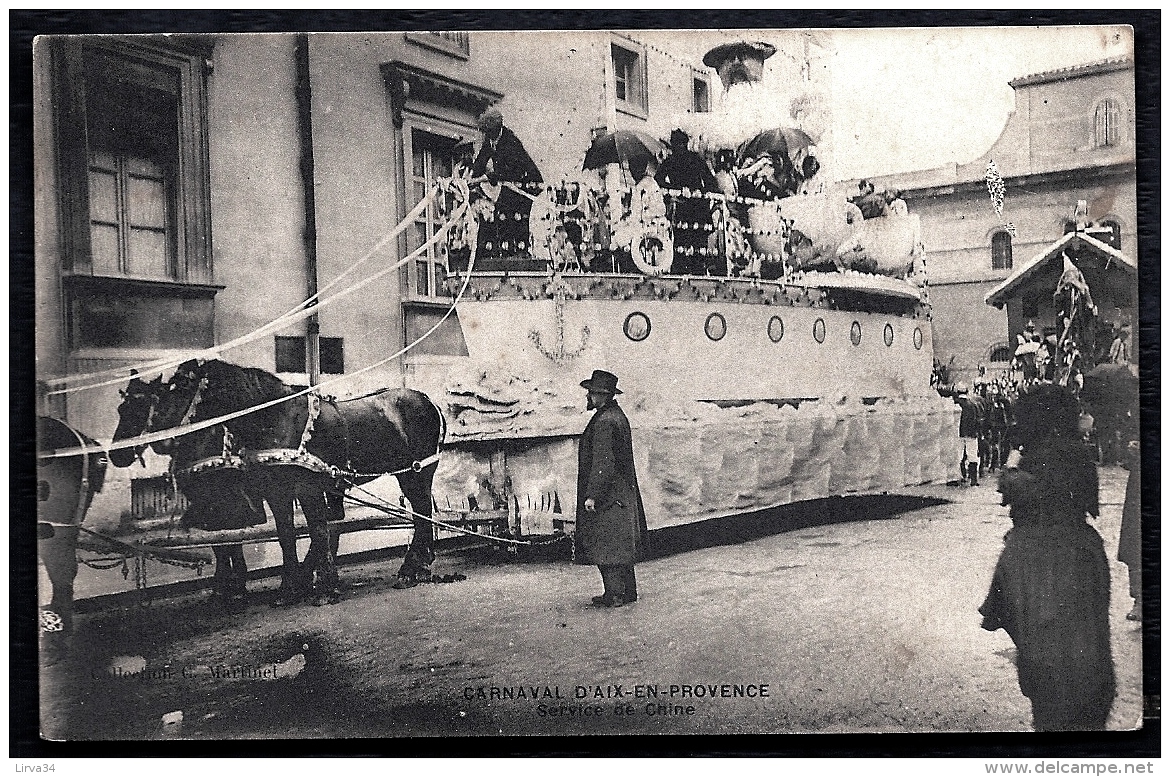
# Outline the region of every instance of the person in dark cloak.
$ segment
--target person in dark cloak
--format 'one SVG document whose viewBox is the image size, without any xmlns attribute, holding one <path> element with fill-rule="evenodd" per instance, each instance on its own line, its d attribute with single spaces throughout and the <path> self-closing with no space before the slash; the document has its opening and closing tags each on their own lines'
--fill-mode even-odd
<svg viewBox="0 0 1170 777">
<path fill-rule="evenodd" d="M 532 185 L 544 182 L 541 173 L 517 136 L 504 125 L 501 112 L 493 107 L 487 109 L 479 119 L 479 128 L 483 135 L 483 142 L 472 168 L 472 179 L 486 178 L 489 190 L 495 195 L 495 216 L 493 221 L 481 226 L 479 234 L 480 247 L 485 255 L 494 257 L 527 256 L 530 248 L 529 216 L 533 200 L 508 186 L 509 183 L 531 194 Z"/>
<path fill-rule="evenodd" d="M 668 194 L 666 200 L 672 215 L 675 253 L 671 269 L 672 274 L 700 275 L 707 274 L 726 274 L 726 269 L 716 256 L 707 255 L 708 240 L 712 229 L 712 203 L 704 194 L 719 191 L 718 182 L 704 159 L 697 153 L 688 149 L 689 135 L 681 129 L 675 129 L 670 136 L 671 153 L 658 168 L 655 179 L 660 187 L 671 190 L 692 190 L 686 194 Z"/>
<path fill-rule="evenodd" d="M 634 569 L 635 562 L 644 556 L 647 545 L 647 524 L 634 465 L 631 429 L 627 418 L 617 403 L 617 376 L 602 370 L 595 370 L 590 378 L 580 384 L 587 389 L 587 408 L 596 411 L 580 437 L 578 456 L 577 510 L 575 537 L 578 563 L 598 565 L 605 591 L 591 601 L 597 607 L 618 607 L 638 601 L 638 593 Z"/>
<path fill-rule="evenodd" d="M 1022 394 L 1013 407 L 1012 446 L 1018 450 L 1018 461 L 1001 475 L 1000 488 L 1013 522 L 997 564 L 988 595 L 979 610 L 984 630 L 1004 629 L 1016 644 L 1019 687 L 1032 704 L 1034 728 L 1039 731 L 1103 730 L 1115 695 L 1115 674 L 1110 649 L 1109 601 L 1110 571 L 1100 535 L 1085 519 L 1099 514 L 1097 466 L 1080 439 L 1078 400 L 1065 386 L 1039 385 Z"/>
</svg>

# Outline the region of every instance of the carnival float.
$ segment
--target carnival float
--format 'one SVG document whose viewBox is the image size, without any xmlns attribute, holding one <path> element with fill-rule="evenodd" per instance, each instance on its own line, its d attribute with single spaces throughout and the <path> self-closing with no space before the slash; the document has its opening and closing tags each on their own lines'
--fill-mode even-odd
<svg viewBox="0 0 1170 777">
<path fill-rule="evenodd" d="M 458 298 L 458 323 L 468 356 L 459 364 L 412 371 L 411 381 L 445 407 L 450 426 L 435 485 L 437 507 L 453 521 L 478 521 L 514 538 L 572 532 L 577 438 L 588 419 L 578 381 L 598 367 L 619 375 L 623 405 L 632 423 L 639 478 L 651 530 L 835 495 L 883 493 L 948 478 L 957 460 L 957 408 L 931 388 L 931 320 L 921 227 L 894 192 L 876 192 L 865 181 L 851 190 L 820 180 L 815 139 L 797 127 L 758 128 L 728 115 L 711 115 L 704 130 L 678 136 L 715 171 L 717 188 L 675 189 L 657 184 L 653 173 L 673 151 L 645 134 L 621 130 L 600 136 L 586 154 L 583 168 L 618 168 L 600 188 L 581 181 L 512 188 L 530 200 L 528 245 L 492 244 L 493 224 L 523 216 L 495 210 L 470 182 L 468 215 L 448 241 L 448 289 Z M 745 103 L 773 46 L 743 42 L 714 48 L 704 62 L 718 69 L 728 91 L 727 104 Z M 461 204 L 458 197 L 447 197 L 448 213 Z M 719 122 L 750 133 L 738 138 Z"/>
</svg>

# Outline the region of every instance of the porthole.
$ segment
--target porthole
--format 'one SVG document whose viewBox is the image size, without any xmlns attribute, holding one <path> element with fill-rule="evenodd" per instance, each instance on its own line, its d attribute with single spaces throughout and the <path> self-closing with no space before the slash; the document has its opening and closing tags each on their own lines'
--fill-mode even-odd
<svg viewBox="0 0 1170 777">
<path fill-rule="evenodd" d="M 883 336 L 884 341 L 887 347 L 892 346 L 894 338 L 894 331 L 891 324 L 887 323 L 885 326 Z"/>
<path fill-rule="evenodd" d="M 772 342 L 777 343 L 781 341 L 784 335 L 784 325 L 782 319 L 778 316 L 772 316 L 767 325 L 767 333 L 769 338 Z"/>
<path fill-rule="evenodd" d="M 822 343 L 825 341 L 826 333 L 826 326 L 823 318 L 819 318 L 814 322 L 813 331 L 813 336 L 817 343 Z"/>
<path fill-rule="evenodd" d="M 913 344 L 916 350 L 921 350 L 923 343 L 923 336 L 922 332 L 920 328 L 916 327 L 913 334 Z"/>
<path fill-rule="evenodd" d="M 854 321 L 851 327 L 850 338 L 851 341 L 854 346 L 859 346 L 862 338 L 862 329 L 861 325 L 858 321 Z"/>
<path fill-rule="evenodd" d="M 707 337 L 713 341 L 719 341 L 725 336 L 727 329 L 725 318 L 720 313 L 712 313 L 707 317 L 704 328 Z"/>
<path fill-rule="evenodd" d="M 640 342 L 646 339 L 649 335 L 651 331 L 651 322 L 646 314 L 639 312 L 632 312 L 626 318 L 623 327 L 625 335 L 631 340 L 635 342 Z"/>
</svg>

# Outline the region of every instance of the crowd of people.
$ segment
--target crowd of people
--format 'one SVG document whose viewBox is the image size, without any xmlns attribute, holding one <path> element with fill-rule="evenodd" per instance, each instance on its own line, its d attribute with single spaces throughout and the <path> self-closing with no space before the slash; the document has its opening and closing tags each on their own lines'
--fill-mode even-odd
<svg viewBox="0 0 1170 777">
<path fill-rule="evenodd" d="M 962 383 L 939 385 L 939 392 L 960 406 L 959 434 L 963 443 L 960 465 L 962 485 L 977 486 L 987 471 L 1001 470 L 997 487 L 1013 521 L 981 612 L 985 630 L 1004 629 L 1016 644 L 1020 690 L 1031 700 L 1034 726 L 1039 731 L 1097 730 L 1104 729 L 1115 691 L 1109 624 L 1110 572 L 1100 533 L 1089 520 L 1100 518 L 1097 465 L 1120 463 L 1128 472 L 1117 557 L 1129 569 L 1130 621 L 1142 621 L 1141 544 L 1141 486 L 1137 378 L 1129 363 L 1129 327 L 1114 324 L 1110 349 L 1099 360 L 1108 368 L 1072 373 L 1060 354 L 1081 353 L 1076 338 L 1057 344 L 1040 337 L 1030 323 L 1019 339 L 1012 368 L 992 377 L 981 364 L 971 389 Z"/>
<path fill-rule="evenodd" d="M 576 184 L 544 185 L 542 174 L 518 137 L 504 124 L 501 112 L 493 106 L 478 121 L 482 137 L 479 153 L 472 156 L 470 144 L 458 150 L 455 173 L 471 183 L 473 213 L 478 221 L 478 259 L 529 269 L 542 261 L 557 269 L 603 272 L 781 278 L 791 269 L 870 269 L 864 257 L 853 257 L 847 268 L 833 251 L 811 250 L 814 240 L 774 212 L 753 212 L 758 206 L 808 192 L 820 168 L 814 147 L 777 135 L 769 145 L 717 150 L 708 156 L 694 150 L 689 135 L 681 129 L 673 129 L 666 153 L 640 155 L 615 162 L 619 169 L 596 192 Z M 863 181 L 855 200 L 859 219 L 906 212 L 896 192 L 874 192 L 872 184 Z M 456 270 L 469 253 L 466 236 L 455 230 L 448 244 Z"/>
</svg>

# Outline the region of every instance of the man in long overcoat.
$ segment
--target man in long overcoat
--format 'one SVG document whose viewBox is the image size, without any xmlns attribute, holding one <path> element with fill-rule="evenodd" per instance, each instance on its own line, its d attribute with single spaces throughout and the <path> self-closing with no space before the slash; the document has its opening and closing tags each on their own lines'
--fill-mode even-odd
<svg viewBox="0 0 1170 777">
<path fill-rule="evenodd" d="M 603 594 L 592 599 L 595 606 L 618 607 L 638 599 L 634 565 L 646 552 L 647 525 L 635 471 L 630 424 L 615 398 L 621 392 L 617 387 L 617 376 L 602 370 L 595 370 L 590 378 L 580 384 L 588 390 L 587 408 L 596 411 L 580 438 L 578 466 L 576 536 L 578 562 L 599 566 L 604 588 Z"/>
<path fill-rule="evenodd" d="M 542 183 L 541 173 L 517 136 L 503 124 L 502 114 L 495 107 L 487 109 L 479 120 L 479 127 L 483 135 L 483 144 L 472 168 L 472 179 L 486 177 L 490 185 L 502 184 L 495 202 L 495 220 L 480 230 L 480 239 L 492 243 L 492 248 L 485 250 L 484 254 L 496 256 L 510 256 L 527 255 L 529 249 L 529 216 L 532 205 L 532 199 L 506 186 L 507 181 L 522 189 L 528 185 Z"/>
</svg>

